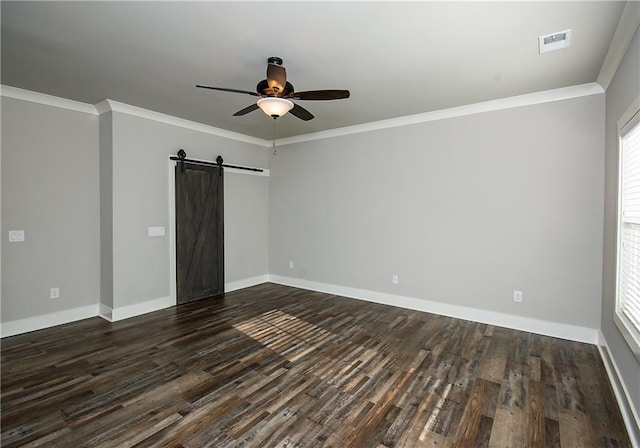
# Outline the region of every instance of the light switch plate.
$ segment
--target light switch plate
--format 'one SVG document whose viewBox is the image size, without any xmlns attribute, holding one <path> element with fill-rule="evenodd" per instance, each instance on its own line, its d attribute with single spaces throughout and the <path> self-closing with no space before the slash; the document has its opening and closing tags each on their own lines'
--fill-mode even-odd
<svg viewBox="0 0 640 448">
<path fill-rule="evenodd" d="M 165 227 L 163 226 L 157 226 L 153 227 L 148 227 L 148 236 L 150 237 L 154 237 L 165 236 Z"/>
<path fill-rule="evenodd" d="M 25 237 L 24 234 L 24 230 L 10 230 L 9 233 L 9 242 L 24 242 Z"/>
</svg>

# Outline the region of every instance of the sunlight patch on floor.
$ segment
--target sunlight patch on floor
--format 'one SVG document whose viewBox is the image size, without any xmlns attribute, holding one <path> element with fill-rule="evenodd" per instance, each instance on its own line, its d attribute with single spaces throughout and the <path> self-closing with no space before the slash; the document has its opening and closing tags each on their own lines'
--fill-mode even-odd
<svg viewBox="0 0 640 448">
<path fill-rule="evenodd" d="M 336 337 L 336 335 L 315 325 L 279 310 L 270 310 L 254 318 L 238 323 L 233 327 L 292 362 L 296 361 Z"/>
</svg>

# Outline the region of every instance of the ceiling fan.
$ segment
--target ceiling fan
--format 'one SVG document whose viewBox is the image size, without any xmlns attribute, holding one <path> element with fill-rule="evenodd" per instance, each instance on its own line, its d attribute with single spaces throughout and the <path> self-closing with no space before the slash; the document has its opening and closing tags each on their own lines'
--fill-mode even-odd
<svg viewBox="0 0 640 448">
<path fill-rule="evenodd" d="M 256 92 L 234 89 L 200 85 L 195 87 L 221 91 L 246 94 L 258 97 L 257 102 L 235 113 L 234 116 L 241 116 L 260 108 L 268 115 L 275 119 L 281 117 L 290 111 L 292 115 L 305 121 L 315 118 L 309 111 L 295 103 L 291 100 L 315 101 L 320 100 L 332 100 L 349 98 L 350 94 L 349 90 L 318 90 L 299 92 L 295 92 L 292 84 L 287 81 L 286 72 L 282 59 L 278 57 L 270 57 L 267 62 L 267 78 L 257 83 Z"/>
</svg>

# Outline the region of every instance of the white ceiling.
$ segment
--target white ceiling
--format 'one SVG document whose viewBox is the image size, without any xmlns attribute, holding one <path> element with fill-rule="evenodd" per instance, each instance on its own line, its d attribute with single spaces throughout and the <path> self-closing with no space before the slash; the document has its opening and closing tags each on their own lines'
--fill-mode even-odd
<svg viewBox="0 0 640 448">
<path fill-rule="evenodd" d="M 283 58 L 288 78 L 297 91 L 324 89 L 350 89 L 351 99 L 324 102 L 306 101 L 299 103 L 317 117 L 306 123 L 289 114 L 275 121 L 275 137 L 281 138 L 596 81 L 624 6 L 624 2 L 308 2 L 1 2 L 1 83 L 7 85 L 93 104 L 109 99 L 256 137 L 272 139 L 274 131 L 274 121 L 259 110 L 239 118 L 231 115 L 255 101 L 255 96 L 195 89 L 196 83 L 254 91 L 257 82 L 265 78 L 267 57 L 276 56 Z M 571 48 L 540 55 L 538 51 L 538 36 L 572 28 Z"/>
</svg>

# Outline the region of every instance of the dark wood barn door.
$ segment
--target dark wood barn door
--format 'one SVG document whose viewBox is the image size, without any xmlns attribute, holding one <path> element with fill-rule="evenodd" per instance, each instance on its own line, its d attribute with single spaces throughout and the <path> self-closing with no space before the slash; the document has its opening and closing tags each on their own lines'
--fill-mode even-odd
<svg viewBox="0 0 640 448">
<path fill-rule="evenodd" d="M 223 172 L 222 168 L 185 163 L 183 169 L 179 163 L 175 168 L 176 190 L 176 232 L 177 300 L 178 304 L 211 297 L 224 293 L 224 235 Z"/>
</svg>

